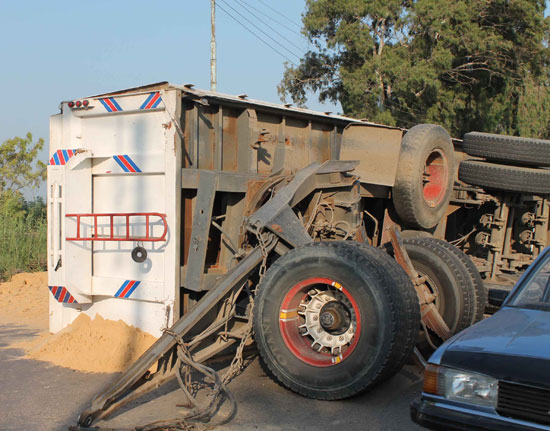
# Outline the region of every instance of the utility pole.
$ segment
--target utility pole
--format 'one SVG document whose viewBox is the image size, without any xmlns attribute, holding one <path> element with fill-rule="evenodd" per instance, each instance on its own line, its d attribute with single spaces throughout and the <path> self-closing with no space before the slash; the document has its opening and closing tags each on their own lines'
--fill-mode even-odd
<svg viewBox="0 0 550 431">
<path fill-rule="evenodd" d="M 215 28 L 215 0 L 211 0 L 211 54 L 210 67 L 211 83 L 210 87 L 211 91 L 216 91 L 216 87 L 217 83 L 216 78 L 216 51 Z"/>
</svg>

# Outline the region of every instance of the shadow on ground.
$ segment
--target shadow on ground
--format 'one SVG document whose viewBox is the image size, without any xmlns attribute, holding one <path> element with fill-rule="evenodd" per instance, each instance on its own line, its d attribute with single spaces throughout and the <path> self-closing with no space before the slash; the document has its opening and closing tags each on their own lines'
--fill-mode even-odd
<svg viewBox="0 0 550 431">
<path fill-rule="evenodd" d="M 409 420 L 409 403 L 419 393 L 421 386 L 420 376 L 413 367 L 407 367 L 390 380 L 364 395 L 343 401 L 330 402 L 306 399 L 285 389 L 272 381 L 263 371 L 257 358 L 247 369 L 229 385 L 238 403 L 238 414 L 230 423 L 215 428 L 223 431 L 264 430 L 316 430 L 331 429 L 396 431 L 421 430 Z M 66 430 L 69 425 L 75 425 L 80 412 L 89 406 L 90 401 L 111 382 L 116 378 L 116 374 L 83 373 L 33 360 L 23 359 L 24 351 L 8 347 L 15 340 L 34 336 L 37 332 L 21 326 L 0 324 L 0 431 L 25 430 L 55 431 Z M 176 382 L 172 381 L 155 392 L 119 411 L 106 421 L 98 424 L 108 427 L 127 427 L 146 424 L 161 419 L 176 418 L 183 409 L 175 406 L 182 403 L 185 399 Z"/>
<path fill-rule="evenodd" d="M 24 352 L 20 349 L 9 348 L 13 341 L 35 336 L 38 332 L 21 326 L 7 324 L 0 327 L 0 431 L 30 431 L 37 430 L 50 431 L 66 430 L 68 425 L 75 423 L 77 415 L 87 402 L 93 396 L 113 378 L 112 374 L 95 374 L 83 373 L 51 365 L 39 361 L 23 359 Z"/>
</svg>

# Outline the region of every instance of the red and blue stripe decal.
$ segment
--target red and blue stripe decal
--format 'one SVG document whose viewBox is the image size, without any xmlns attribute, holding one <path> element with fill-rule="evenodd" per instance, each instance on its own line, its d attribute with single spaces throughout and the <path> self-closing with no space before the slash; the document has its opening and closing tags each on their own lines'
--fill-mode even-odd
<svg viewBox="0 0 550 431">
<path fill-rule="evenodd" d="M 100 98 L 99 101 L 101 102 L 108 112 L 117 112 L 124 111 L 113 97 L 109 97 L 111 98 Z"/>
<path fill-rule="evenodd" d="M 61 303 L 77 303 L 77 302 L 74 297 L 70 294 L 66 288 L 62 286 L 48 286 L 51 292 L 56 300 Z"/>
<path fill-rule="evenodd" d="M 141 282 L 140 281 L 132 280 L 126 280 L 121 286 L 114 296 L 118 298 L 129 298 Z"/>
<path fill-rule="evenodd" d="M 142 171 L 128 155 L 117 155 L 113 156 L 113 158 L 124 171 L 125 172 L 141 173 Z"/>
<path fill-rule="evenodd" d="M 142 105 L 141 105 L 139 109 L 142 110 L 153 109 L 157 107 L 162 100 L 159 92 L 154 92 L 149 94 L 149 95 Z"/>
<path fill-rule="evenodd" d="M 76 154 L 76 150 L 68 149 L 64 149 L 62 150 L 57 150 L 50 159 L 49 164 L 52 165 L 65 165 L 69 160 L 72 157 Z"/>
</svg>

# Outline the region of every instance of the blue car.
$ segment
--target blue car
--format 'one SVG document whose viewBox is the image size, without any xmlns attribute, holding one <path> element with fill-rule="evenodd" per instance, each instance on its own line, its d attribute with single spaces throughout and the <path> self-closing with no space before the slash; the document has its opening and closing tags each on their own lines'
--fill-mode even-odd
<svg viewBox="0 0 550 431">
<path fill-rule="evenodd" d="M 419 425 L 436 430 L 550 430 L 550 248 L 547 248 L 524 274 L 497 313 L 454 336 L 441 346 L 431 357 L 425 371 L 424 387 L 421 396 L 411 404 L 411 419 Z"/>
</svg>

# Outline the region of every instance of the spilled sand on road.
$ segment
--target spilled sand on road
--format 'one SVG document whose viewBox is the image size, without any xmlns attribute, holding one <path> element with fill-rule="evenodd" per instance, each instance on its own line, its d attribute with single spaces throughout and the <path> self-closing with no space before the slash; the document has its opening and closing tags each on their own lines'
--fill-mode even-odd
<svg viewBox="0 0 550 431">
<path fill-rule="evenodd" d="M 120 321 L 105 320 L 99 314 L 92 320 L 86 314 L 81 314 L 71 325 L 59 332 L 46 338 L 45 342 L 33 348 L 28 354 L 29 358 L 50 362 L 56 365 L 88 372 L 116 372 L 125 370 L 129 364 L 133 363 L 156 339 L 147 333 Z"/>
<path fill-rule="evenodd" d="M 121 321 L 106 320 L 97 314 L 93 319 L 83 313 L 69 326 L 55 334 L 50 334 L 48 330 L 48 311 L 49 293 L 46 273 L 16 274 L 9 282 L 0 283 L 0 323 L 27 327 L 37 332 L 37 336 L 16 341 L 8 347 L 24 349 L 27 353 L 26 358 L 49 362 L 56 365 L 86 372 L 117 372 L 125 370 L 132 363 L 157 339 L 151 335 Z"/>
</svg>

